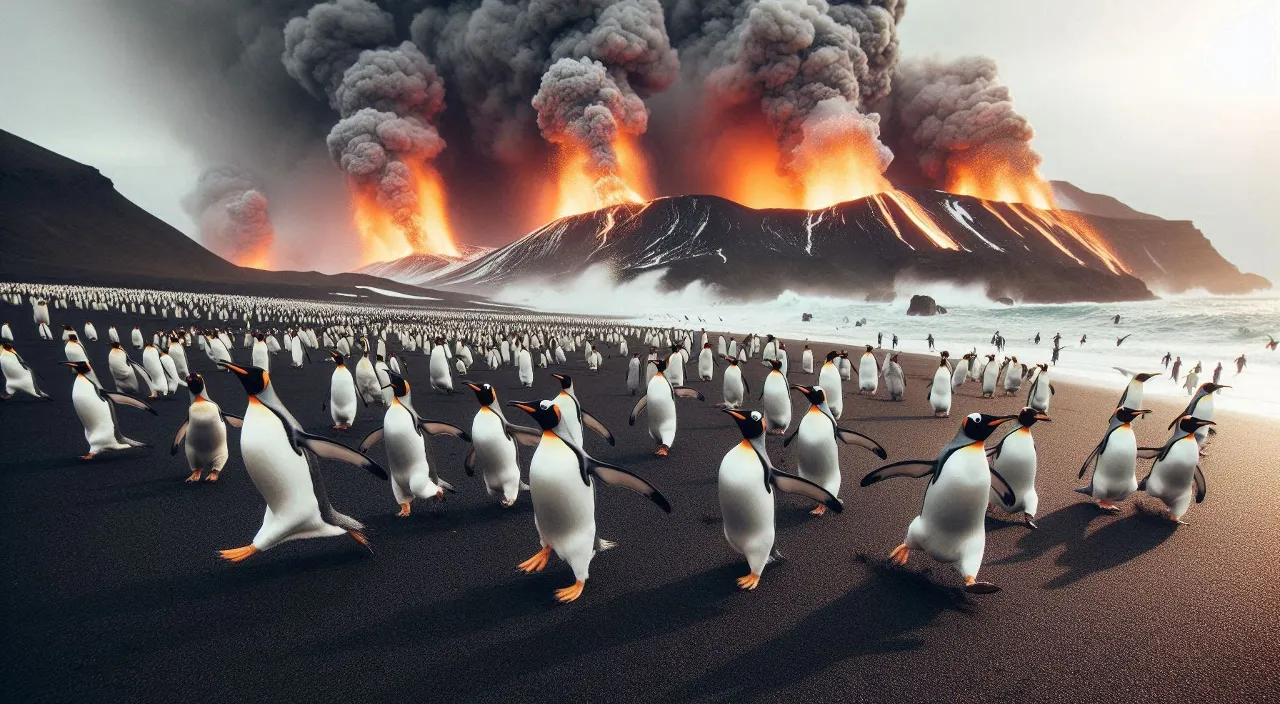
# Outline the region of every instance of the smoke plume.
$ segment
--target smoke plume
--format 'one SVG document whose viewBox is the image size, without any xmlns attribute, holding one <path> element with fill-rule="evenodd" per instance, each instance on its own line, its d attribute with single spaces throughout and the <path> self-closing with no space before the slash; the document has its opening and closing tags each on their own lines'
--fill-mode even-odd
<svg viewBox="0 0 1280 704">
<path fill-rule="evenodd" d="M 231 166 L 217 166 L 206 170 L 199 179 L 195 190 L 184 199 L 183 206 L 198 224 L 202 241 L 211 251 L 235 263 L 245 265 L 262 265 L 274 240 L 274 232 L 268 214 L 268 201 L 250 174 Z"/>
<path fill-rule="evenodd" d="M 316 97 L 327 97 L 336 108 L 335 95 L 343 81 L 345 70 L 355 63 L 361 51 L 395 42 L 395 31 L 392 16 L 367 0 L 331 0 L 313 6 L 304 17 L 294 17 L 284 27 L 283 63 L 287 71 L 299 84 Z"/>
</svg>

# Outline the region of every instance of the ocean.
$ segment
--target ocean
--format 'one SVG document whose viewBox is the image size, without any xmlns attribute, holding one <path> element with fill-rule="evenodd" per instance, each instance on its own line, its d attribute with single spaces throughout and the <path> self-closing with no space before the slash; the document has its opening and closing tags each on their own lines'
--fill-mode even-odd
<svg viewBox="0 0 1280 704">
<path fill-rule="evenodd" d="M 1004 353 L 1028 364 L 1049 363 L 1056 332 L 1062 335 L 1062 349 L 1053 376 L 1115 390 L 1118 399 L 1127 381 L 1114 367 L 1140 372 L 1164 372 L 1146 383 L 1147 395 L 1187 398 L 1182 379 L 1174 381 L 1160 361 L 1167 352 L 1182 359 L 1182 376 L 1201 363 L 1200 383 L 1210 381 L 1216 364 L 1223 364 L 1222 383 L 1232 386 L 1216 398 L 1218 407 L 1280 417 L 1280 352 L 1266 349 L 1267 335 L 1280 334 L 1280 294 L 1234 297 L 1185 294 L 1148 302 L 1003 305 L 989 301 L 980 290 L 941 284 L 900 284 L 893 303 L 868 303 L 861 300 L 805 296 L 787 291 L 772 301 L 743 303 L 720 299 L 713 290 L 694 285 L 677 292 L 657 293 L 656 277 L 614 286 L 605 273 L 589 271 L 570 289 L 510 290 L 503 300 L 550 311 L 617 315 L 643 325 L 670 325 L 836 343 L 851 349 L 876 343 L 877 333 L 884 332 L 884 346 L 889 347 L 892 334 L 899 335 L 899 350 L 928 354 L 927 336 L 933 334 L 937 351 L 949 350 L 954 358 L 974 349 L 981 355 L 998 354 L 990 341 L 996 330 L 1007 340 Z M 911 294 L 932 295 L 949 313 L 928 318 L 905 315 Z M 1242 373 L 1237 373 L 1234 360 L 1243 354 L 1248 361 Z M 825 346 L 815 346 L 815 354 L 825 354 Z M 1117 348 L 1116 338 L 1130 336 Z M 789 351 L 798 360 L 800 349 Z M 1040 333 L 1039 346 L 1032 341 Z"/>
</svg>

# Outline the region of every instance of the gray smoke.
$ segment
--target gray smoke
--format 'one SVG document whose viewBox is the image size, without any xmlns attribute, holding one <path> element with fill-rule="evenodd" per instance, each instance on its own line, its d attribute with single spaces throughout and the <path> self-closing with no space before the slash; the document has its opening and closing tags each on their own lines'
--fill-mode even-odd
<svg viewBox="0 0 1280 704">
<path fill-rule="evenodd" d="M 268 213 L 268 202 L 256 180 L 248 173 L 232 166 L 218 166 L 204 170 L 197 183 L 196 190 L 184 198 L 183 207 L 199 225 L 201 241 L 212 251 L 235 264 L 261 260 L 273 243 L 274 232 Z"/>
<path fill-rule="evenodd" d="M 597 61 L 629 107 L 643 106 L 643 99 L 669 87 L 679 75 L 679 62 L 667 36 L 661 4 L 656 0 L 484 0 L 480 2 L 464 0 L 442 9 L 428 8 L 415 17 L 410 31 L 414 40 L 449 77 L 467 111 L 475 143 L 485 153 L 511 163 L 528 155 L 540 124 L 550 124 L 554 134 L 570 137 L 572 130 L 558 129 L 561 122 L 585 119 L 586 102 L 580 105 L 583 115 L 570 119 L 564 111 L 571 101 L 555 97 L 561 77 L 576 84 L 563 90 L 581 92 L 584 70 L 564 64 L 546 79 L 552 68 L 564 59 Z M 542 116 L 532 103 L 541 91 L 540 105 L 554 106 L 555 115 Z M 642 130 L 647 122 L 630 115 L 622 123 Z"/>
<path fill-rule="evenodd" d="M 948 182 L 948 165 L 975 156 L 995 158 L 1031 173 L 1040 164 L 1040 158 L 1029 145 L 1035 133 L 1028 120 L 1014 109 L 1010 89 L 999 81 L 996 63 L 987 57 L 971 56 L 948 62 L 931 59 L 906 61 L 901 64 L 895 77 L 893 94 L 895 127 L 916 153 L 922 171 L 940 187 Z"/>
<path fill-rule="evenodd" d="M 396 42 L 393 17 L 368 0 L 331 0 L 313 6 L 304 17 L 294 17 L 284 26 L 284 41 L 283 62 L 287 72 L 315 97 L 327 97 L 332 105 L 347 68 L 354 64 L 362 51 Z"/>
<path fill-rule="evenodd" d="M 565 58 L 558 61 L 543 76 L 540 90 L 531 101 L 538 115 L 538 125 L 545 138 L 554 143 L 574 145 L 583 148 L 588 156 L 588 173 L 596 180 L 616 174 L 618 165 L 614 145 L 620 131 L 629 134 L 640 134 L 646 129 L 648 116 L 643 102 L 636 94 L 624 91 L 609 75 L 602 63 L 585 58 L 578 60 Z"/>
</svg>

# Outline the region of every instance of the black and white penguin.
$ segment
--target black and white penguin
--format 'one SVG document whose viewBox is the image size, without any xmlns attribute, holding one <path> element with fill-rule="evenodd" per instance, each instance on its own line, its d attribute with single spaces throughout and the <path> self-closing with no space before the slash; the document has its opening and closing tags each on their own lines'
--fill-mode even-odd
<svg viewBox="0 0 1280 704">
<path fill-rule="evenodd" d="M 737 357 L 725 356 L 724 359 L 728 365 L 723 375 L 722 382 L 722 388 L 723 400 L 722 407 L 731 409 L 740 407 L 744 404 L 745 394 L 749 392 L 749 386 L 742 372 L 740 361 Z"/>
<path fill-rule="evenodd" d="M 820 386 L 793 385 L 792 388 L 800 392 L 811 405 L 801 420 L 795 432 L 784 440 L 783 446 L 787 447 L 796 440 L 795 450 L 798 476 L 821 486 L 833 496 L 838 496 L 841 483 L 841 478 L 837 442 L 863 447 L 882 459 L 887 459 L 887 452 L 879 443 L 860 433 L 839 427 L 827 404 L 825 392 Z M 826 511 L 826 504 L 819 502 L 811 513 L 815 515 L 823 515 Z"/>
<path fill-rule="evenodd" d="M 594 416 L 583 408 L 578 400 L 574 390 L 572 377 L 565 374 L 552 374 L 562 388 L 554 401 L 562 412 L 565 429 L 572 441 L 580 447 L 584 446 L 583 427 L 587 427 L 604 439 L 611 445 L 616 445 L 616 441 L 611 431 Z"/>
<path fill-rule="evenodd" d="M 1201 428 L 1214 425 L 1213 421 L 1184 414 L 1177 422 L 1172 436 L 1160 449 L 1144 448 L 1148 453 L 1155 450 L 1155 461 L 1148 476 L 1139 483 L 1139 489 L 1160 500 L 1167 506 L 1170 520 L 1180 524 L 1186 524 L 1181 519 L 1189 507 L 1193 497 L 1196 503 L 1202 503 L 1207 493 L 1207 483 L 1200 465 L 1199 445 L 1195 438 L 1195 432 Z"/>
<path fill-rule="evenodd" d="M 1138 445 L 1130 423 L 1151 411 L 1146 409 L 1136 409 L 1121 407 L 1113 412 L 1108 429 L 1100 442 L 1086 458 L 1077 476 L 1082 479 L 1088 471 L 1090 463 L 1094 461 L 1094 473 L 1088 486 L 1077 488 L 1077 492 L 1096 500 L 1100 508 L 1117 513 L 1120 509 L 1114 503 L 1124 499 L 1138 489 L 1136 474 L 1136 463 L 1138 455 Z"/>
<path fill-rule="evenodd" d="M 529 488 L 521 482 L 517 456 L 517 444 L 536 447 L 541 438 L 541 431 L 512 424 L 507 421 L 499 403 L 496 390 L 490 385 L 464 381 L 465 385 L 472 389 L 481 406 L 473 419 L 470 435 L 472 446 L 464 462 L 465 472 L 471 477 L 479 467 L 488 495 L 500 497 L 500 503 L 505 508 L 512 506 L 518 498 L 519 490 Z"/>
<path fill-rule="evenodd" d="M 180 448 L 184 448 L 190 471 L 186 482 L 200 482 L 203 472 L 208 472 L 205 481 L 216 482 L 229 457 L 226 424 L 239 429 L 243 424 L 243 418 L 222 412 L 219 406 L 209 398 L 203 376 L 192 373 L 185 381 L 191 400 L 188 418 L 178 429 L 171 445 L 171 455 L 176 455 Z"/>
<path fill-rule="evenodd" d="M 1035 487 L 1037 464 L 1037 453 L 1030 429 L 1038 421 L 1050 421 L 1050 417 L 1026 406 L 1019 412 L 1014 429 L 1004 436 L 988 453 L 993 469 L 1008 482 L 1016 500 L 1010 504 L 1004 503 L 1002 494 L 992 487 L 990 500 L 994 505 L 1011 514 L 1022 513 L 1025 525 L 1033 529 L 1038 528 L 1033 521 L 1038 510 L 1038 494 Z"/>
<path fill-rule="evenodd" d="M 774 359 L 766 362 L 771 368 L 764 381 L 760 399 L 765 416 L 769 426 L 769 432 L 775 435 L 784 435 L 790 426 L 792 413 L 791 402 L 787 380 L 781 369 L 782 365 L 781 361 Z"/>
<path fill-rule="evenodd" d="M 702 393 L 692 388 L 672 386 L 663 373 L 666 368 L 665 360 L 654 360 L 649 363 L 655 366 L 656 372 L 649 381 L 645 395 L 639 399 L 629 417 L 629 425 L 634 425 L 639 413 L 647 408 L 649 434 L 659 446 L 655 453 L 659 456 L 667 456 L 674 441 L 678 425 L 675 398 L 694 398 L 700 401 L 706 400 Z"/>
<path fill-rule="evenodd" d="M 76 374 L 71 394 L 73 405 L 84 428 L 85 438 L 89 445 L 89 452 L 79 458 L 83 460 L 93 460 L 99 453 L 146 446 L 123 435 L 115 411 L 115 405 L 133 407 L 158 416 L 157 411 L 141 400 L 123 393 L 105 391 L 94 379 L 90 365 L 85 361 L 61 363 L 72 368 Z"/>
<path fill-rule="evenodd" d="M 1207 382 L 1198 387 L 1193 397 L 1181 414 L 1170 423 L 1169 429 L 1173 429 L 1176 424 L 1180 422 L 1183 417 L 1188 416 L 1203 420 L 1212 421 L 1214 416 L 1214 398 L 1217 391 L 1232 387 L 1211 382 Z M 1202 448 L 1209 437 L 1211 423 L 1198 426 L 1194 433 L 1197 444 Z"/>
<path fill-rule="evenodd" d="M 13 397 L 15 393 L 20 391 L 29 395 L 46 400 L 53 400 L 50 396 L 38 387 L 34 372 L 26 363 L 10 342 L 6 341 L 0 344 L 0 370 L 3 374 L 5 379 L 5 389 L 4 394 L 0 396 L 0 400 L 7 400 Z M 88 373 L 96 385 L 96 378 L 89 368 Z M 74 361 L 86 361 L 84 360 L 70 360 Z"/>
</svg>

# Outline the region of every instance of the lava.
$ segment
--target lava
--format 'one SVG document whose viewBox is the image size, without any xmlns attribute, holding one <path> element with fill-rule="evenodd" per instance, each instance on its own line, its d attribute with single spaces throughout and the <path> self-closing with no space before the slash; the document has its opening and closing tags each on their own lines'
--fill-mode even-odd
<svg viewBox="0 0 1280 704">
<path fill-rule="evenodd" d="M 457 256 L 458 252 L 450 229 L 446 211 L 446 198 L 442 179 L 434 169 L 426 166 L 413 166 L 411 170 L 418 202 L 418 211 L 409 218 L 398 218 L 381 205 L 372 189 L 357 187 L 352 194 L 352 218 L 360 239 L 362 264 L 395 259 L 417 253 Z"/>
<path fill-rule="evenodd" d="M 874 204 L 896 236 L 914 250 L 914 246 L 908 243 L 887 204 L 891 202 L 896 205 L 906 218 L 910 222 L 936 247 L 941 249 L 958 250 L 962 248 L 933 220 L 931 215 L 916 201 L 906 193 L 895 189 L 889 189 L 882 193 L 870 196 L 870 202 Z"/>
<path fill-rule="evenodd" d="M 554 215 L 554 219 L 585 213 L 620 204 L 644 204 L 648 199 L 638 189 L 647 190 L 649 182 L 648 170 L 643 154 L 630 137 L 622 136 L 613 145 L 618 165 L 617 173 L 594 176 L 590 173 L 588 156 L 574 147 L 560 146 L 554 165 L 556 172 Z"/>
<path fill-rule="evenodd" d="M 234 259 L 233 263 L 242 267 L 267 270 L 271 269 L 271 254 L 269 245 L 266 244 L 252 251 L 246 252 Z"/>
</svg>

